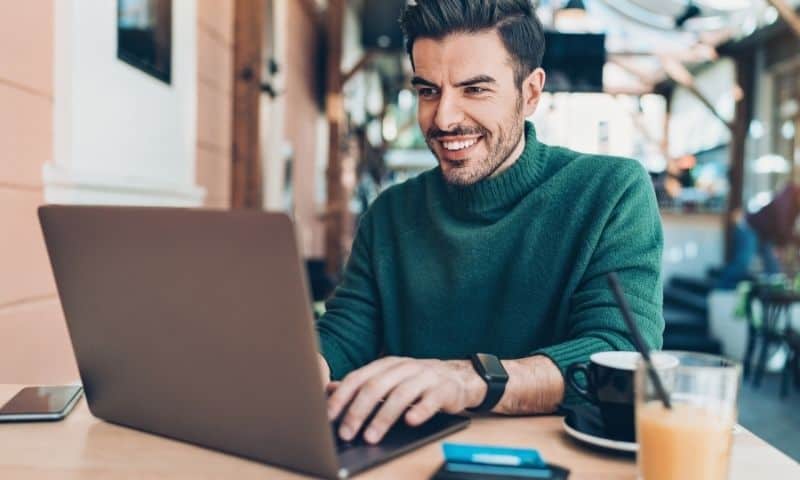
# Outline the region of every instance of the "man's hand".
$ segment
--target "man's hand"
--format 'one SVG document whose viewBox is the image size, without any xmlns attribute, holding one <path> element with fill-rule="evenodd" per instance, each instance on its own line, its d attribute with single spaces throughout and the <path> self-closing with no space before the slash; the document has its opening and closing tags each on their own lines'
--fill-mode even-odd
<svg viewBox="0 0 800 480">
<path fill-rule="evenodd" d="M 486 395 L 486 384 L 475 372 L 469 361 L 458 361 L 424 360 L 399 357 L 385 357 L 347 375 L 328 399 L 328 416 L 332 421 L 345 411 L 338 434 L 345 440 L 351 440 L 361 428 L 369 415 L 384 400 L 377 413 L 364 432 L 365 441 L 372 443 L 378 443 L 390 427 L 403 415 L 408 425 L 415 426 L 422 424 L 438 412 L 457 413 L 480 404 Z"/>
</svg>

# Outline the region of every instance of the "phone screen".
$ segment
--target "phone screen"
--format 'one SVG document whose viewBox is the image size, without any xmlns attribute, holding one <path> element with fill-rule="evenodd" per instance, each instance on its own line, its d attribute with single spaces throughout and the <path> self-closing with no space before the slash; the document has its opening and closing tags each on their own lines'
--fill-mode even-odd
<svg viewBox="0 0 800 480">
<path fill-rule="evenodd" d="M 53 386 L 51 387 L 26 387 L 19 392 L 0 409 L 0 415 L 48 414 L 49 413 L 60 413 L 68 406 L 75 396 L 79 394 L 81 390 L 81 386 Z"/>
</svg>

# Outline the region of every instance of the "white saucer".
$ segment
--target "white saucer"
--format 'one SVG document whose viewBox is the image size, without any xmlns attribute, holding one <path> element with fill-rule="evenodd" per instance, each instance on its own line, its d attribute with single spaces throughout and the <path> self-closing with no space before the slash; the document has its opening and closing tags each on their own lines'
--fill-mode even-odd
<svg viewBox="0 0 800 480">
<path fill-rule="evenodd" d="M 594 446 L 625 452 L 632 452 L 634 453 L 638 451 L 638 443 L 632 442 L 618 441 L 604 438 L 581 432 L 571 427 L 567 422 L 566 417 L 562 421 L 564 428 L 568 435 L 580 441 Z"/>
</svg>

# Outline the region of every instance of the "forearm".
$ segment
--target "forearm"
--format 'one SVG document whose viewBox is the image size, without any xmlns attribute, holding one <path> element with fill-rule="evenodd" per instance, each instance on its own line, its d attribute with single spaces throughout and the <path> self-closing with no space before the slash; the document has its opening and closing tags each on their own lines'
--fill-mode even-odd
<svg viewBox="0 0 800 480">
<path fill-rule="evenodd" d="M 541 355 L 512 360 L 501 360 L 509 376 L 505 391 L 499 403 L 493 408 L 492 412 L 509 415 L 516 415 L 546 413 L 551 413 L 555 411 L 562 400 L 564 395 L 564 382 L 560 370 L 548 357 Z M 469 361 L 450 361 L 452 365 L 463 372 L 463 381 L 466 387 L 467 396 L 466 403 L 470 408 L 480 405 L 485 397 L 487 388 L 486 384 L 476 373 Z"/>
<path fill-rule="evenodd" d="M 563 399 L 565 387 L 563 378 L 559 369 L 548 357 L 541 355 L 536 355 L 529 357 L 513 360 L 503 360 L 502 363 L 509 375 L 509 380 L 504 394 L 501 400 L 492 412 L 511 415 L 550 413 L 554 412 Z"/>
</svg>

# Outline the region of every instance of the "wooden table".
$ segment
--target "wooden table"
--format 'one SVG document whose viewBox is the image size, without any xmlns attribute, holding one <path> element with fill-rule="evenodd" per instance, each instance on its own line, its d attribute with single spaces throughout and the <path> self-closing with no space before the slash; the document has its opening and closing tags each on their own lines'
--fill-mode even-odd
<svg viewBox="0 0 800 480">
<path fill-rule="evenodd" d="M 304 477 L 262 464 L 107 423 L 92 417 L 83 398 L 67 419 L 53 423 L 0 424 L 0 479 L 26 480 L 31 479 L 171 479 L 291 479 Z M 475 418 L 469 428 L 451 436 L 448 440 L 536 448 L 543 454 L 545 460 L 571 468 L 570 480 L 634 479 L 636 475 L 635 460 L 628 456 L 613 456 L 586 449 L 571 440 L 562 430 L 560 416 Z M 800 479 L 800 465 L 743 428 L 735 434 L 731 479 Z M 437 442 L 367 472 L 356 478 L 371 479 L 428 479 L 442 462 L 441 448 Z M 0 385 L 0 404 L 8 400 L 21 386 Z"/>
</svg>

